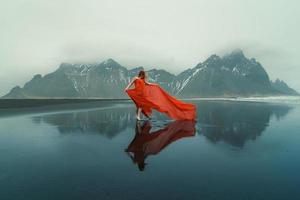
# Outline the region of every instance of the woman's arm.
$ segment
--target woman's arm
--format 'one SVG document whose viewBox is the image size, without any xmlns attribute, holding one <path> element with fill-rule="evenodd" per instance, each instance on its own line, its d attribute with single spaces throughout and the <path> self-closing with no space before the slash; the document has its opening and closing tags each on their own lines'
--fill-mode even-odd
<svg viewBox="0 0 300 200">
<path fill-rule="evenodd" d="M 144 79 L 146 85 L 156 85 L 158 84 L 148 82 L 148 77 L 145 77 L 145 81 Z"/>
<path fill-rule="evenodd" d="M 136 78 L 135 76 L 127 86 L 124 91 L 127 91 L 133 84 L 136 79 Z"/>
<path fill-rule="evenodd" d="M 145 84 L 148 85 L 159 85 L 155 83 L 151 83 L 146 80 L 145 79 Z"/>
</svg>

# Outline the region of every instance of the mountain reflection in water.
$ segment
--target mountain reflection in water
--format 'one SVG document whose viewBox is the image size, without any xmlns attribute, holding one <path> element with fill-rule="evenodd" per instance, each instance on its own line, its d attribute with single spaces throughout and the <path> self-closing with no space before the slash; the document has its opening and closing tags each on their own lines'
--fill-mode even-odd
<svg viewBox="0 0 300 200">
<path fill-rule="evenodd" d="M 267 128 L 272 117 L 274 117 L 278 120 L 287 115 L 291 108 L 291 107 L 284 105 L 276 105 L 263 103 L 235 102 L 221 102 L 217 103 L 209 102 L 198 105 L 198 122 L 199 132 L 205 136 L 208 140 L 214 143 L 222 141 L 236 147 L 243 147 L 245 143 L 249 140 L 254 140 L 261 135 L 263 131 Z"/>
<path fill-rule="evenodd" d="M 287 114 L 291 109 L 291 107 L 284 105 L 276 105 L 264 103 L 234 102 L 221 102 L 199 101 L 196 102 L 197 108 L 197 123 L 196 125 L 197 133 L 204 136 L 210 141 L 214 143 L 223 142 L 236 147 L 242 148 L 248 140 L 254 140 L 263 133 L 263 131 L 267 128 L 272 117 L 275 117 L 278 121 Z M 74 133 L 91 133 L 104 135 L 109 138 L 113 138 L 128 128 L 134 129 L 135 123 L 135 118 L 134 109 L 131 105 L 127 107 L 123 107 L 104 110 L 74 111 L 66 113 L 50 114 L 33 117 L 33 121 L 37 123 L 48 123 L 56 127 L 61 134 Z M 166 120 L 156 113 L 152 122 L 156 122 L 162 127 L 166 125 L 169 120 Z"/>
</svg>

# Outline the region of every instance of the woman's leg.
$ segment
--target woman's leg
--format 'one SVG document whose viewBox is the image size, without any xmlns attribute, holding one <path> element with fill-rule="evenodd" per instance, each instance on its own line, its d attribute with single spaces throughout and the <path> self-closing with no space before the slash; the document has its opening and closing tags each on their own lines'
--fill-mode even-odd
<svg viewBox="0 0 300 200">
<path fill-rule="evenodd" d="M 141 113 L 142 109 L 141 108 L 137 108 L 136 115 L 137 120 L 141 120 Z"/>
</svg>

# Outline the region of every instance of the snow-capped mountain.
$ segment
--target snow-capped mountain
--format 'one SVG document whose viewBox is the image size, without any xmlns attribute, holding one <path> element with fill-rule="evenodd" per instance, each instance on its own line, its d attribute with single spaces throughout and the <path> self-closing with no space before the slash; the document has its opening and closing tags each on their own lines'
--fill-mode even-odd
<svg viewBox="0 0 300 200">
<path fill-rule="evenodd" d="M 187 97 L 210 96 L 235 96 L 264 95 L 271 95 L 280 93 L 272 88 L 268 75 L 260 63 L 256 62 L 255 59 L 247 59 L 241 50 L 237 50 L 221 58 L 216 55 L 212 55 L 204 62 L 199 64 L 195 67 L 186 71 L 178 75 L 182 77 L 182 79 L 178 85 L 180 86 L 177 91 L 177 95 Z"/>
<path fill-rule="evenodd" d="M 152 69 L 147 71 L 150 82 L 156 82 L 173 95 L 181 97 L 196 97 L 219 96 L 239 96 L 262 95 L 292 95 L 289 90 L 282 88 L 278 89 L 278 84 L 272 84 L 264 68 L 254 59 L 249 59 L 245 57 L 242 51 L 237 50 L 221 58 L 216 55 L 212 55 L 205 61 L 197 65 L 193 68 L 188 69 L 177 75 L 172 74 L 164 70 Z M 36 75 L 28 82 L 22 88 L 18 86 L 14 88 L 6 95 L 2 98 L 128 98 L 123 91 L 129 81 L 144 67 L 139 67 L 129 70 L 112 59 L 109 59 L 103 62 L 94 64 L 76 64 L 62 63 L 57 70 L 44 76 Z"/>
</svg>

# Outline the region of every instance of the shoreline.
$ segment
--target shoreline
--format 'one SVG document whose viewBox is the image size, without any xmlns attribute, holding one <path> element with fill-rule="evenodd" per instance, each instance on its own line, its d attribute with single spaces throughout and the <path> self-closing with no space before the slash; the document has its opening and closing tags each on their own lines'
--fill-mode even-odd
<svg viewBox="0 0 300 200">
<path fill-rule="evenodd" d="M 21 108 L 40 107 L 55 105 L 70 104 L 87 103 L 106 102 L 115 101 L 113 102 L 120 101 L 126 101 L 130 99 L 0 99 L 0 110 L 3 109 L 10 109 Z"/>
<path fill-rule="evenodd" d="M 0 118 L 18 115 L 42 113 L 48 113 L 65 112 L 69 110 L 87 110 L 104 109 L 108 109 L 120 107 L 125 106 L 134 106 L 133 102 L 129 99 L 0 99 Z M 182 100 L 196 103 L 202 101 L 231 104 L 233 103 L 240 104 L 262 104 L 294 106 L 293 104 L 300 104 L 300 97 L 293 97 L 295 98 L 287 97 L 280 97 L 282 98 L 274 97 L 268 97 L 257 99 L 257 97 L 253 97 L 251 98 L 198 98 L 182 99 Z M 284 98 L 289 101 L 283 101 Z M 270 98 L 274 100 L 270 102 Z M 267 98 L 269 100 L 263 100 Z"/>
<path fill-rule="evenodd" d="M 98 104 L 109 103 L 113 102 L 114 103 L 121 102 L 123 103 L 132 101 L 129 99 L 99 98 L 91 98 L 83 99 L 75 98 L 77 99 L 71 98 L 54 98 L 56 99 L 50 98 L 52 99 L 0 99 L 0 111 L 11 109 L 22 109 L 27 108 L 40 107 L 59 106 L 68 105 L 67 108 L 75 104 L 83 104 L 88 107 Z M 300 104 L 300 96 L 269 96 L 267 97 L 214 97 L 192 98 L 181 98 L 181 100 L 192 101 L 210 101 L 239 102 L 262 103 L 269 103 L 292 104 Z"/>
</svg>

